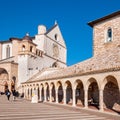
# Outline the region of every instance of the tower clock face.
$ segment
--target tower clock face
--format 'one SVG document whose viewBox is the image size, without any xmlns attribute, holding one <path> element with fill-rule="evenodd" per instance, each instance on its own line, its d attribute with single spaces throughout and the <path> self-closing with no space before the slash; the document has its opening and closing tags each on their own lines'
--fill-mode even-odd
<svg viewBox="0 0 120 120">
<path fill-rule="evenodd" d="M 59 56 L 59 50 L 57 45 L 53 44 L 53 54 L 56 58 L 57 57 Z"/>
</svg>

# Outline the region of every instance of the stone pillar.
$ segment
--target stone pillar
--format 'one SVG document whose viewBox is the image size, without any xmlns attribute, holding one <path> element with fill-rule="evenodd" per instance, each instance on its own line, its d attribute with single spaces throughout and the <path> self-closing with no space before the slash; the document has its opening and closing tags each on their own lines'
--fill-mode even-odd
<svg viewBox="0 0 120 120">
<path fill-rule="evenodd" d="M 99 90 L 99 110 L 101 111 L 105 110 L 103 108 L 103 90 Z"/>
<path fill-rule="evenodd" d="M 84 90 L 84 107 L 87 108 L 88 108 L 88 90 Z"/>
<path fill-rule="evenodd" d="M 39 93 L 40 93 L 39 97 L 40 96 L 39 100 L 42 101 L 42 90 L 41 87 Z"/>
<path fill-rule="evenodd" d="M 24 97 L 26 100 L 26 86 L 24 89 Z"/>
<path fill-rule="evenodd" d="M 76 106 L 76 89 L 74 89 L 72 90 L 73 94 L 72 93 L 73 97 L 72 95 L 73 101 L 72 106 Z"/>
<path fill-rule="evenodd" d="M 44 88 L 44 102 L 48 101 L 47 100 L 46 92 L 46 88 Z"/>
<path fill-rule="evenodd" d="M 36 87 L 36 91 L 37 99 L 39 95 L 38 94 L 38 87 Z"/>
<path fill-rule="evenodd" d="M 28 88 L 26 88 L 26 99 L 28 99 Z"/>
<path fill-rule="evenodd" d="M 64 104 L 66 104 L 66 89 L 63 90 L 64 94 L 63 92 L 64 96 Z"/>
<path fill-rule="evenodd" d="M 58 89 L 54 90 L 56 91 L 56 103 L 58 103 Z"/>
</svg>

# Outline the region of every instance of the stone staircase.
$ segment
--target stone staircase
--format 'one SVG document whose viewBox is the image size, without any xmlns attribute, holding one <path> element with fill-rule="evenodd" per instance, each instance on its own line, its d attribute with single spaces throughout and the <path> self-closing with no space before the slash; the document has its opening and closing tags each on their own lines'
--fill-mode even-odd
<svg viewBox="0 0 120 120">
<path fill-rule="evenodd" d="M 50 103 L 32 103 L 29 101 L 22 99 L 18 99 L 18 98 L 14 101 L 12 100 L 12 96 L 11 94 L 10 101 L 8 101 L 6 96 L 4 95 L 0 95 L 0 120 L 120 120 L 120 118 L 119 116 L 115 116 L 105 115 L 95 112 L 88 112 L 87 110 L 83 110 L 71 107 Z"/>
</svg>

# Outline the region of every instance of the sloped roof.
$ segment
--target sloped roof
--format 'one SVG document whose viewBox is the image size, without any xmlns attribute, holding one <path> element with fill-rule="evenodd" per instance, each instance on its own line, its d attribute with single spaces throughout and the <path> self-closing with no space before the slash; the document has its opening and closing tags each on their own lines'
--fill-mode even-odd
<svg viewBox="0 0 120 120">
<path fill-rule="evenodd" d="M 45 34 L 47 34 L 53 30 L 57 25 L 58 27 L 58 24 L 56 24 L 48 30 L 47 31 Z"/>
<path fill-rule="evenodd" d="M 55 79 L 70 77 L 76 76 L 79 75 L 79 76 L 88 74 L 92 74 L 111 71 L 116 71 L 120 70 L 120 50 L 119 52 L 117 48 L 115 51 L 114 49 L 114 55 L 111 54 L 111 52 L 113 53 L 113 51 L 111 51 L 106 53 L 104 53 L 101 55 L 96 56 L 84 61 L 69 67 L 61 69 L 55 69 L 57 70 L 51 69 L 45 70 L 39 73 L 38 74 L 35 78 L 30 80 L 24 83 L 35 82 L 37 82 L 46 80 Z M 107 58 L 106 56 L 107 53 Z"/>
<path fill-rule="evenodd" d="M 44 69 L 40 71 L 32 77 L 27 81 L 24 83 L 28 83 L 34 81 L 40 80 L 44 78 L 44 79 L 48 77 L 46 76 L 49 76 L 60 70 L 62 68 L 48 68 Z"/>
<path fill-rule="evenodd" d="M 0 64 L 3 63 L 10 62 L 14 62 L 14 56 L 4 59 L 0 60 Z"/>
<path fill-rule="evenodd" d="M 107 19 L 114 17 L 118 15 L 120 15 L 120 10 L 118 11 L 113 13 L 98 19 L 90 22 L 87 24 L 92 27 L 97 23 L 101 22 Z"/>
</svg>

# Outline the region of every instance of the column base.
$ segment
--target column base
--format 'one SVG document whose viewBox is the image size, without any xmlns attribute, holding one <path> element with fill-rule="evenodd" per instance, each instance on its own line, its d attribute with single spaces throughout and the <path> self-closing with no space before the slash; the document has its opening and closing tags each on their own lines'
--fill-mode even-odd
<svg viewBox="0 0 120 120">
<path fill-rule="evenodd" d="M 74 104 L 71 106 L 76 107 L 76 104 Z"/>
</svg>

